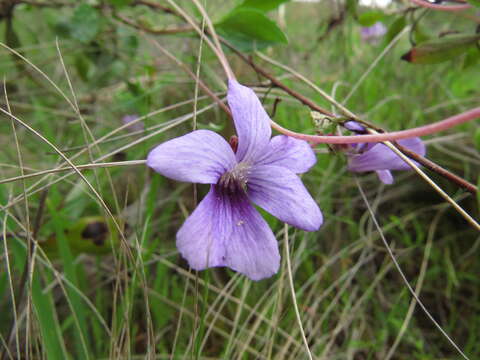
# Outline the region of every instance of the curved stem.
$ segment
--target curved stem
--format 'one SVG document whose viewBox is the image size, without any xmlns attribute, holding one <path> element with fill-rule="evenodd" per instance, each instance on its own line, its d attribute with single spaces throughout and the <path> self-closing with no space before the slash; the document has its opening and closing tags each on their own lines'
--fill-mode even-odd
<svg viewBox="0 0 480 360">
<path fill-rule="evenodd" d="M 236 79 L 234 74 L 229 64 L 221 45 L 217 34 L 210 18 L 206 12 L 205 8 L 201 4 L 198 0 L 193 0 L 193 2 L 204 18 L 207 24 L 210 33 L 217 48 L 218 53 L 216 53 L 226 73 L 228 79 Z M 202 34 L 198 34 L 203 37 L 204 32 L 202 30 Z"/>
<path fill-rule="evenodd" d="M 284 128 L 273 121 L 271 121 L 271 127 L 283 134 L 313 143 L 345 144 L 375 142 L 392 141 L 408 138 L 423 136 L 443 131 L 455 126 L 475 119 L 480 118 L 480 107 L 478 107 L 435 123 L 406 130 L 371 135 L 353 136 L 327 136 L 309 135 L 295 132 Z"/>
<path fill-rule="evenodd" d="M 204 38 L 204 40 L 211 49 L 215 54 L 220 62 L 227 77 L 235 79 L 235 77 L 221 48 L 212 42 L 193 20 L 185 11 L 172 0 L 166 0 L 175 10 L 175 11 L 189 23 L 199 35 L 199 36 Z M 201 6 L 199 9 L 206 21 L 209 28 L 213 26 L 210 19 Z M 214 41 L 217 38 L 213 35 Z"/>
<path fill-rule="evenodd" d="M 419 6 L 436 10 L 445 11 L 460 11 L 465 10 L 470 8 L 471 6 L 470 4 L 448 5 L 442 5 L 431 3 L 427 1 L 421 0 L 409 0 Z"/>
</svg>

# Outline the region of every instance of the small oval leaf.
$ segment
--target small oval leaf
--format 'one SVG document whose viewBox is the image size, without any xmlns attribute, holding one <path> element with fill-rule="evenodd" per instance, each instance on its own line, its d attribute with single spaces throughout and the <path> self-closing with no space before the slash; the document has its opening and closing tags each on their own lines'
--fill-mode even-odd
<svg viewBox="0 0 480 360">
<path fill-rule="evenodd" d="M 288 41 L 286 36 L 276 23 L 267 17 L 259 10 L 247 8 L 237 8 L 230 12 L 217 26 L 221 30 L 228 35 L 253 41 L 257 41 L 271 43 L 287 43 Z"/>
<path fill-rule="evenodd" d="M 91 6 L 87 4 L 81 4 L 76 8 L 72 17 L 69 24 L 71 37 L 83 43 L 88 43 L 94 39 L 98 33 L 100 29 L 100 17 L 97 10 Z"/>
<path fill-rule="evenodd" d="M 447 37 L 425 42 L 418 45 L 402 56 L 402 59 L 415 64 L 434 64 L 450 60 L 466 52 L 470 47 L 475 45 L 480 38 L 480 35 L 452 35 Z"/>
<path fill-rule="evenodd" d="M 266 12 L 270 11 L 276 8 L 283 3 L 284 3 L 290 0 L 244 0 L 240 5 L 240 7 L 247 8 L 252 8 L 257 9 L 261 11 Z"/>
<path fill-rule="evenodd" d="M 387 32 L 385 36 L 385 45 L 389 44 L 404 28 L 406 25 L 406 20 L 404 16 L 402 16 L 395 20 L 389 27 Z"/>
</svg>

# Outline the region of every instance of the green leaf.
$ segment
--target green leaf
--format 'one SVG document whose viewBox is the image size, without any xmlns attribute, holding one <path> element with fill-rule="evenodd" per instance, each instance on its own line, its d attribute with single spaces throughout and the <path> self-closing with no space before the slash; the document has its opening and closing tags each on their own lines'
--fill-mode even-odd
<svg viewBox="0 0 480 360">
<path fill-rule="evenodd" d="M 62 38 L 71 38 L 71 28 L 70 24 L 66 21 L 60 21 L 54 25 L 54 30 L 56 35 Z"/>
<path fill-rule="evenodd" d="M 387 32 L 385 36 L 385 45 L 389 44 L 404 28 L 406 25 L 406 21 L 405 17 L 402 16 L 395 20 L 389 27 Z"/>
<path fill-rule="evenodd" d="M 219 30 L 231 40 L 238 45 L 240 43 L 243 50 L 249 47 L 251 48 L 260 47 L 276 43 L 287 43 L 288 39 L 276 23 L 266 16 L 259 10 L 247 8 L 237 8 L 228 14 L 221 22 L 216 25 Z"/>
<path fill-rule="evenodd" d="M 472 48 L 468 49 L 467 53 L 464 59 L 463 68 L 464 70 L 477 65 L 480 61 L 480 50 L 476 47 L 470 47 Z"/>
<path fill-rule="evenodd" d="M 75 56 L 74 61 L 74 65 L 80 78 L 85 82 L 87 82 L 89 78 L 90 65 L 90 61 L 89 60 L 83 53 L 80 53 Z"/>
<path fill-rule="evenodd" d="M 116 7 L 123 7 L 129 5 L 134 1 L 132 0 L 109 0 L 108 2 L 112 5 Z"/>
<path fill-rule="evenodd" d="M 357 0 L 347 0 L 346 3 L 346 9 L 348 14 L 352 15 L 353 18 L 357 20 L 358 4 Z"/>
<path fill-rule="evenodd" d="M 42 339 L 42 344 L 46 358 L 54 360 L 68 359 L 65 348 L 63 344 L 63 340 L 57 316 L 55 310 L 55 303 L 51 292 L 45 292 L 41 285 L 38 272 L 35 272 L 32 281 L 31 290 L 29 294 L 32 298 L 33 306 L 35 312 L 38 320 L 39 331 Z"/>
<path fill-rule="evenodd" d="M 476 7 L 480 7 L 480 0 L 467 0 L 467 2 Z"/>
<path fill-rule="evenodd" d="M 423 26 L 422 26 L 419 24 L 417 24 L 414 28 L 412 36 L 414 43 L 414 44 L 418 44 L 426 42 L 430 40 L 431 40 L 430 36 L 425 32 Z"/>
<path fill-rule="evenodd" d="M 359 15 L 357 20 L 360 24 L 360 25 L 368 27 L 373 25 L 377 22 L 382 20 L 385 18 L 385 14 L 381 11 L 377 10 L 375 10 L 371 11 L 365 12 Z"/>
<path fill-rule="evenodd" d="M 59 232 L 55 235 L 50 236 L 46 241 L 42 242 L 42 249 L 52 258 L 58 257 L 61 253 L 61 245 L 67 244 L 72 256 L 84 253 L 96 255 L 103 255 L 111 253 L 113 246 L 118 246 L 120 237 L 113 221 L 99 216 L 92 216 L 88 217 L 83 217 L 79 219 L 74 223 L 70 224 L 66 221 L 65 232 Z"/>
<path fill-rule="evenodd" d="M 451 35 L 451 36 L 422 43 L 415 47 L 414 47 L 408 52 L 402 56 L 402 59 L 415 64 L 431 64 L 443 62 L 454 58 L 462 54 L 477 43 L 480 38 L 480 35 Z"/>
<path fill-rule="evenodd" d="M 480 128 L 479 128 L 477 129 L 476 130 L 474 136 L 474 143 L 478 151 L 480 151 Z"/>
<path fill-rule="evenodd" d="M 104 218 L 100 216 L 90 216 L 81 218 L 66 229 L 65 237 L 68 241 L 73 253 L 77 254 L 82 253 L 88 253 L 98 255 L 109 254 L 112 250 L 112 246 L 118 246 L 119 242 L 119 235 L 114 223 L 110 218 Z"/>
<path fill-rule="evenodd" d="M 257 9 L 263 12 L 267 12 L 272 10 L 276 8 L 283 3 L 284 3 L 290 0 L 245 0 L 241 3 L 239 7 L 246 8 L 252 8 Z"/>
<path fill-rule="evenodd" d="M 98 33 L 100 29 L 100 17 L 97 10 L 91 6 L 86 4 L 81 4 L 76 8 L 69 24 L 71 37 L 84 43 L 88 43 L 94 39 Z"/>
</svg>

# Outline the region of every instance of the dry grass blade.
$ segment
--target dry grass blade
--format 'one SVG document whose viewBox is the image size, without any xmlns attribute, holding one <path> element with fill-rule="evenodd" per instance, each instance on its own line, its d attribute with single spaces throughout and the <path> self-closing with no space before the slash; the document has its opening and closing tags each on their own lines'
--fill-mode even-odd
<svg viewBox="0 0 480 360">
<path fill-rule="evenodd" d="M 311 352 L 309 346 L 303 327 L 302 322 L 297 302 L 296 297 L 294 286 L 290 256 L 289 243 L 288 226 L 289 225 L 285 224 L 284 231 L 284 242 L 285 254 L 287 265 L 287 270 L 292 299 L 293 304 L 298 325 L 300 330 L 302 339 L 305 347 L 305 350 L 310 360 L 314 360 Z"/>
<path fill-rule="evenodd" d="M 401 268 L 393 252 L 386 239 L 367 198 L 357 178 L 355 178 L 356 183 L 362 198 L 366 206 L 374 224 L 391 259 L 402 279 L 405 285 L 408 289 L 412 296 L 419 305 L 425 314 L 432 322 L 435 326 L 464 359 L 469 360 L 467 356 L 460 348 L 455 342 L 445 331 L 441 326 L 430 313 L 427 309 L 414 290 L 411 286 L 409 282 Z"/>
</svg>

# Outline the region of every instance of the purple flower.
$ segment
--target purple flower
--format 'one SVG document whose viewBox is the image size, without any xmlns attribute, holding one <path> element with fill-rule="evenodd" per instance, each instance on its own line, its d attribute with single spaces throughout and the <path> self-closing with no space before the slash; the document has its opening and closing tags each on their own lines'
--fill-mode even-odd
<svg viewBox="0 0 480 360">
<path fill-rule="evenodd" d="M 350 148 L 354 150 L 347 153 L 348 159 L 348 170 L 355 172 L 360 172 L 375 171 L 382 182 L 386 184 L 392 184 L 394 181 L 391 170 L 411 170 L 410 165 L 403 161 L 398 155 L 385 145 L 380 143 L 365 143 L 363 144 L 355 144 Z M 399 140 L 398 143 L 408 149 L 422 156 L 426 155 L 426 147 L 419 137 Z M 420 166 L 417 162 L 413 161 L 416 165 Z"/>
<path fill-rule="evenodd" d="M 133 122 L 138 119 L 139 117 L 140 116 L 134 114 L 132 115 L 125 115 L 122 119 L 123 124 L 131 124 L 129 123 L 135 122 L 126 128 L 127 130 L 132 132 L 139 131 L 143 131 L 144 129 L 144 125 L 142 121 Z"/>
<path fill-rule="evenodd" d="M 360 133 L 364 133 L 366 132 L 366 128 L 359 123 L 355 121 L 348 121 L 344 123 L 344 127 L 351 131 L 357 132 Z"/>
<path fill-rule="evenodd" d="M 385 26 L 382 22 L 377 22 L 373 25 L 368 27 L 362 27 L 360 31 L 360 34 L 363 41 L 372 42 L 373 42 L 382 37 L 387 31 L 386 27 Z"/>
<path fill-rule="evenodd" d="M 208 130 L 197 130 L 159 145 L 150 152 L 146 164 L 166 177 L 181 181 L 210 184 L 210 191 L 181 227 L 176 236 L 176 243 L 179 251 L 193 269 L 202 270 L 211 267 L 225 266 L 246 275 L 253 280 L 259 280 L 273 275 L 278 271 L 280 260 L 277 241 L 269 226 L 255 208 L 253 202 L 284 222 L 307 231 L 315 231 L 321 226 L 323 219 L 320 210 L 296 174 L 307 172 L 317 161 L 309 143 L 282 135 L 271 138 L 270 120 L 254 91 L 230 79 L 227 99 L 232 113 L 238 138 L 238 149 L 234 152 L 228 142 L 216 133 Z"/>
</svg>

